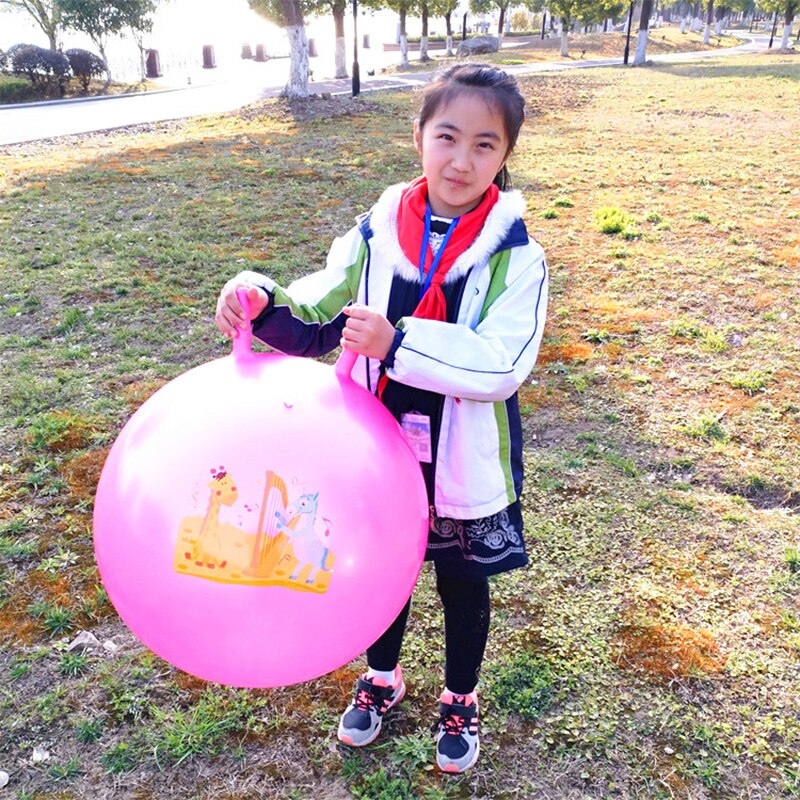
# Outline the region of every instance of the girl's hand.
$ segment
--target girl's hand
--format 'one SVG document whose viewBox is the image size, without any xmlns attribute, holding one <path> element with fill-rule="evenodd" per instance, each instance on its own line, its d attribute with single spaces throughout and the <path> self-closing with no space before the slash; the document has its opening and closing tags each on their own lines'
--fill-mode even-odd
<svg viewBox="0 0 800 800">
<path fill-rule="evenodd" d="M 237 336 L 237 330 L 249 324 L 251 320 L 259 316 L 269 303 L 269 295 L 262 289 L 252 283 L 256 273 L 243 272 L 227 282 L 222 288 L 216 306 L 215 321 L 221 333 L 229 338 Z M 237 296 L 238 289 L 245 289 L 250 303 L 250 319 L 247 319 Z"/>
<path fill-rule="evenodd" d="M 386 357 L 394 341 L 395 329 L 386 317 L 364 305 L 355 304 L 345 308 L 344 312 L 348 317 L 342 336 L 341 345 L 356 352 L 361 355 L 382 360 Z"/>
</svg>

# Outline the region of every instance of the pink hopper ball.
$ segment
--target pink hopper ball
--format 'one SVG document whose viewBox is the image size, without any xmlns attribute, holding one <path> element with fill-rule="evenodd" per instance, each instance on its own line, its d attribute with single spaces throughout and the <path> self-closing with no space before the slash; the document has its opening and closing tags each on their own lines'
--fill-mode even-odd
<svg viewBox="0 0 800 800">
<path fill-rule="evenodd" d="M 345 349 L 335 368 L 307 359 L 251 351 L 249 330 L 236 337 L 232 354 L 188 371 L 157 391 L 130 419 L 115 442 L 104 465 L 95 499 L 94 542 L 101 578 L 120 617 L 148 648 L 180 669 L 207 680 L 247 688 L 283 686 L 312 679 L 344 665 L 371 645 L 391 623 L 411 594 L 424 558 L 428 523 L 427 496 L 419 466 L 396 421 L 382 404 L 349 377 L 356 355 Z"/>
</svg>

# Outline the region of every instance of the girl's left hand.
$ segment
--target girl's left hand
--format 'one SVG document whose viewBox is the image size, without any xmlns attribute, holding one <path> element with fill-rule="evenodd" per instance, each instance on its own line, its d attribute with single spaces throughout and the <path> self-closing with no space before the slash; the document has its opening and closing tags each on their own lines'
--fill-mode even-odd
<svg viewBox="0 0 800 800">
<path fill-rule="evenodd" d="M 361 355 L 382 360 L 387 356 L 394 340 L 395 329 L 385 316 L 364 305 L 355 304 L 344 309 L 344 313 L 349 316 L 342 334 L 341 345 L 356 352 Z"/>
</svg>

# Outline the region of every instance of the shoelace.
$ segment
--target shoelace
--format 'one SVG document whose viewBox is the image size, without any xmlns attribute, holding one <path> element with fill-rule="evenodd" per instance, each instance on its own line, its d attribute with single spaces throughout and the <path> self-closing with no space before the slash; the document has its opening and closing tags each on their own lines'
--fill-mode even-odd
<svg viewBox="0 0 800 800">
<path fill-rule="evenodd" d="M 368 711 L 377 706 L 379 710 L 389 703 L 388 701 L 394 691 L 392 687 L 388 687 L 376 686 L 370 682 L 363 679 L 360 679 L 354 702 L 355 708 L 362 711 Z"/>
<path fill-rule="evenodd" d="M 461 735 L 466 726 L 468 729 L 469 733 L 477 733 L 476 727 L 473 723 L 477 715 L 477 710 L 476 706 L 466 706 L 464 703 L 465 698 L 459 698 L 454 695 L 454 703 L 450 704 L 440 704 L 440 715 L 439 719 L 432 727 L 432 732 L 436 732 L 443 726 L 445 735 L 457 736 Z M 454 713 L 454 707 L 464 708 L 464 714 Z"/>
<path fill-rule="evenodd" d="M 356 694 L 354 704 L 357 709 L 367 711 L 374 707 L 375 703 L 375 699 L 371 691 L 360 689 Z"/>
</svg>

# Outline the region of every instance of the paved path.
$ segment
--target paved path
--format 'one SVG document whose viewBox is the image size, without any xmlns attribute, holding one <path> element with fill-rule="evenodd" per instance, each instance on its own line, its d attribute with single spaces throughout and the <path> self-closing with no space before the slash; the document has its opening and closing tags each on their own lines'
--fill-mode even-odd
<svg viewBox="0 0 800 800">
<path fill-rule="evenodd" d="M 233 80 L 177 89 L 111 97 L 101 97 L 0 107 L 0 147 L 72 134 L 112 129 L 141 123 L 183 118 L 233 110 L 255 101 L 279 95 L 283 85 L 266 86 Z M 677 63 L 744 53 L 761 52 L 767 48 L 768 35 L 748 35 L 743 45 L 725 49 L 652 56 L 653 63 Z M 622 65 L 622 58 L 524 64 L 504 67 L 509 73 L 524 74 Z M 414 87 L 428 83 L 433 72 L 365 77 L 361 81 L 361 92 Z M 328 92 L 334 95 L 351 94 L 351 81 L 347 79 L 314 82 L 310 84 L 311 91 L 318 94 Z"/>
</svg>

